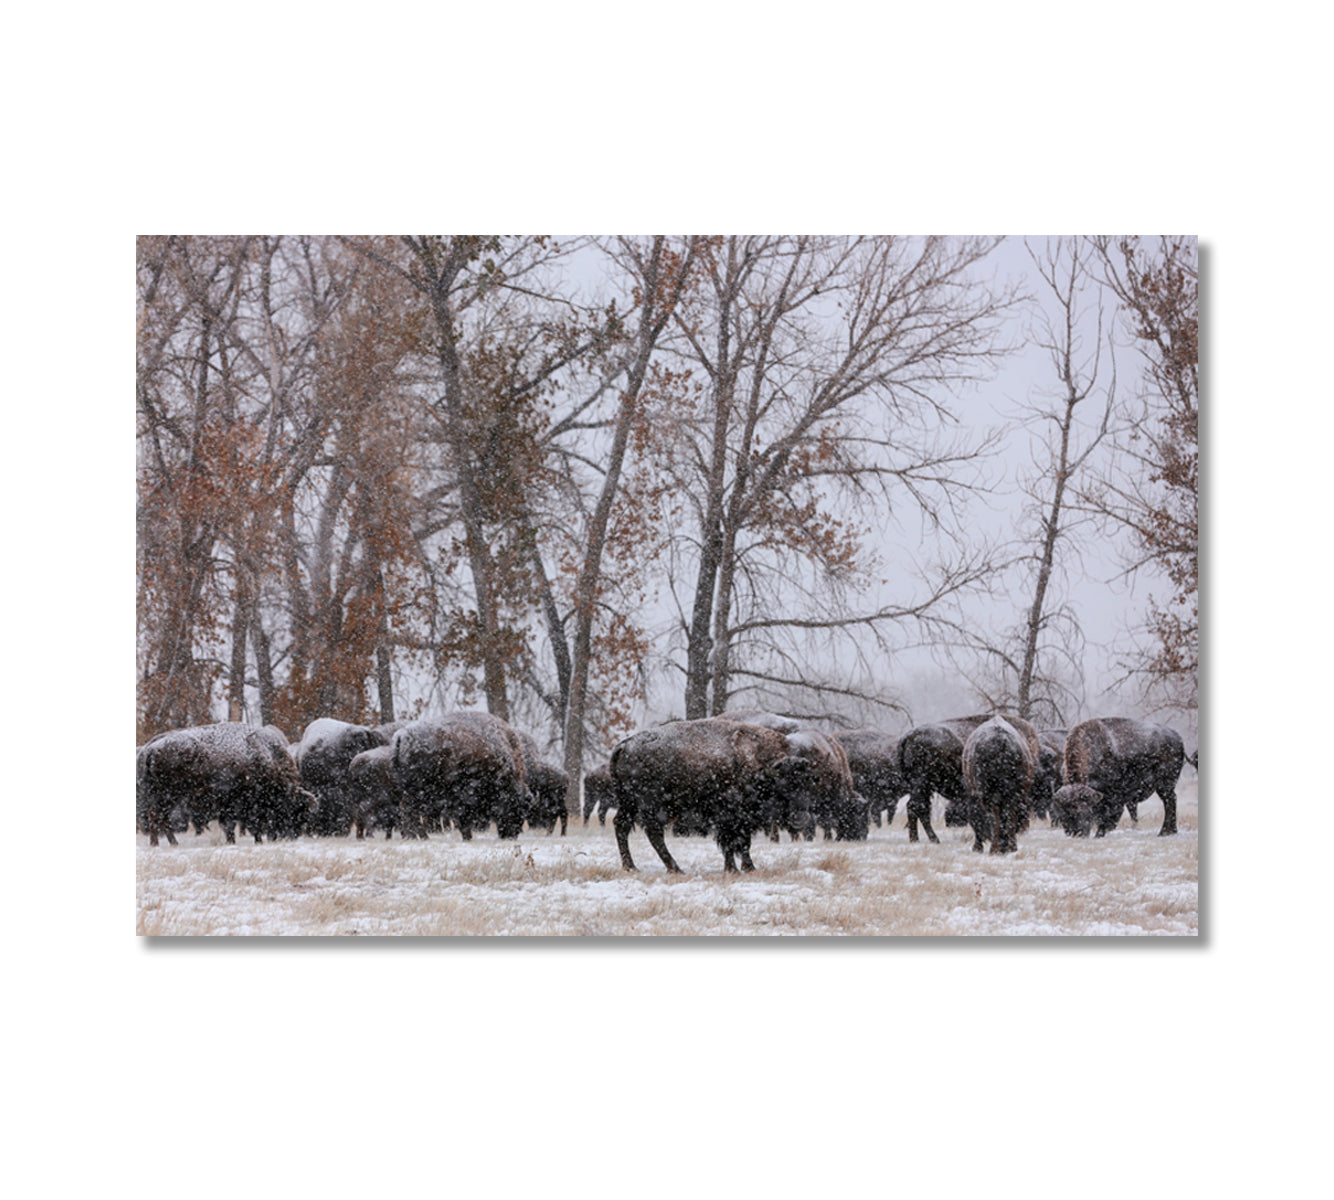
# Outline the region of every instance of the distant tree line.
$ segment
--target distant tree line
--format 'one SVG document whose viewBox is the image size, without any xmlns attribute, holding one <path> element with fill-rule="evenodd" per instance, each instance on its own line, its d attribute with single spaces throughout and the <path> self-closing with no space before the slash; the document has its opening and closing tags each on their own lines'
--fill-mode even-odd
<svg viewBox="0 0 1334 1200">
<path fill-rule="evenodd" d="M 1111 417 L 1112 391 L 1097 395 L 1106 416 L 1082 448 L 1071 447 L 1069 414 L 1093 389 L 1067 351 L 1065 449 L 1034 482 L 1045 515 L 1021 553 L 973 537 L 963 513 L 1006 433 L 960 423 L 954 399 L 961 384 L 987 378 L 1006 349 L 1004 330 L 1026 299 L 987 278 L 995 239 L 854 237 L 665 237 L 578 239 L 428 235 L 399 237 L 142 236 L 137 243 L 138 575 L 138 735 L 208 722 L 224 703 L 229 717 L 299 731 L 321 715 L 374 724 L 412 715 L 425 704 L 483 703 L 494 715 L 548 732 L 577 788 L 584 755 L 632 728 L 650 676 L 674 679 L 687 718 L 777 693 L 815 710 L 850 701 L 893 703 L 874 683 L 878 662 L 903 640 L 936 641 L 1017 666 L 990 677 L 1022 714 L 1058 686 L 1042 665 L 1060 650 L 1050 580 L 1081 519 L 1127 530 L 1131 570 L 1156 563 L 1176 588 L 1151 611 L 1153 644 L 1133 667 L 1192 706 L 1196 666 L 1196 270 L 1193 241 L 1095 240 L 1048 249 L 1056 299 L 1070 254 L 1115 302 L 1146 360 L 1132 418 Z M 1038 567 L 1016 613 L 1020 653 L 961 637 L 960 602 L 1023 561 Z M 930 533 L 930 551 L 911 563 L 878 561 L 873 534 L 910 518 Z M 1047 328 L 1059 373 L 1062 325 Z M 1097 473 L 1087 456 L 1105 441 Z"/>
</svg>

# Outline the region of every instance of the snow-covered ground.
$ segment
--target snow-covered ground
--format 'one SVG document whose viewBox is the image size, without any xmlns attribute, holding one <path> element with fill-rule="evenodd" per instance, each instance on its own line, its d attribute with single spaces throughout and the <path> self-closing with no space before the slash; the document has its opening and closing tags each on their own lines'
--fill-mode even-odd
<svg viewBox="0 0 1334 1200">
<path fill-rule="evenodd" d="M 215 827 L 199 838 L 187 832 L 176 846 L 151 847 L 138 837 L 137 933 L 157 935 L 225 934 L 490 935 L 1198 935 L 1198 846 L 1196 786 L 1193 778 L 1179 786 L 1179 836 L 1157 837 L 1163 809 L 1155 798 L 1142 807 L 1137 828 L 1124 815 L 1119 829 L 1103 839 L 1072 839 L 1040 822 L 1021 837 L 1019 853 L 1003 857 L 971 852 L 972 833 L 933 819 L 941 844 L 909 844 L 901 808 L 892 828 L 873 828 L 867 843 L 755 841 L 755 873 L 727 876 L 712 840 L 668 837 L 685 875 L 669 876 L 640 830 L 631 835 L 637 874 L 622 872 L 611 826 L 572 824 L 566 838 L 525 832 L 517 842 L 501 842 L 491 833 L 464 844 L 454 831 L 423 841 L 304 838 L 295 842 L 225 845 Z"/>
</svg>

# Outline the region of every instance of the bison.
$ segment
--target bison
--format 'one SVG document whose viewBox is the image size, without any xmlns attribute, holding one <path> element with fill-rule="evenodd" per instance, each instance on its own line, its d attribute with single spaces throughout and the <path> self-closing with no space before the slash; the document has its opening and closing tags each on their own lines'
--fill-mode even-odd
<svg viewBox="0 0 1334 1200">
<path fill-rule="evenodd" d="M 300 742 L 293 748 L 293 756 L 299 769 L 303 786 L 320 798 L 320 808 L 312 833 L 323 836 L 348 836 L 355 821 L 355 800 L 349 774 L 350 763 L 360 754 L 388 744 L 389 737 L 381 730 L 329 718 L 320 718 L 307 725 Z"/>
<path fill-rule="evenodd" d="M 899 742 L 899 766 L 909 798 L 907 808 L 909 841 L 917 841 L 917 821 L 921 822 L 929 840 L 935 843 L 939 840 L 930 826 L 931 796 L 938 792 L 949 802 L 945 814 L 945 824 L 952 826 L 973 825 L 975 837 L 987 838 L 986 815 L 974 805 L 964 779 L 962 757 L 964 744 L 973 731 L 991 719 L 994 714 L 981 714 L 918 726 L 909 730 Z M 1019 829 L 1027 828 L 1028 799 L 1026 795 Z M 1021 721 L 1025 739 L 1031 733 L 1036 740 L 1036 730 L 1026 721 Z M 1007 717 L 1019 729 L 1021 718 Z"/>
<path fill-rule="evenodd" d="M 348 784 L 352 802 L 352 817 L 357 839 L 361 839 L 378 829 L 384 829 L 386 840 L 390 839 L 395 827 L 402 828 L 402 796 L 393 767 L 394 748 L 391 742 L 360 753 L 350 762 L 348 770 Z"/>
<path fill-rule="evenodd" d="M 794 838 L 800 834 L 811 840 L 816 827 L 822 828 L 825 840 L 866 840 L 869 830 L 868 804 L 855 789 L 846 751 L 834 738 L 812 728 L 784 733 L 789 754 L 810 764 L 804 783 L 809 816 L 803 829 L 790 829 Z"/>
<path fill-rule="evenodd" d="M 603 764 L 584 776 L 583 785 L 583 824 L 587 825 L 590 817 L 596 808 L 599 823 L 605 826 L 607 812 L 615 806 L 615 786 L 610 773 L 609 764 Z"/>
<path fill-rule="evenodd" d="M 519 737 L 523 747 L 525 762 L 525 774 L 530 800 L 527 822 L 531 828 L 544 828 L 548 834 L 553 832 L 558 820 L 560 825 L 561 836 L 565 836 L 569 817 L 566 800 L 569 778 L 564 770 L 546 762 L 534 738 L 520 731 Z"/>
<path fill-rule="evenodd" d="M 987 720 L 989 716 L 974 716 L 912 727 L 900 740 L 898 748 L 900 773 L 909 796 L 907 807 L 907 822 L 910 842 L 918 841 L 918 821 L 930 842 L 939 842 L 930 822 L 932 794 L 938 793 L 950 801 L 953 814 L 947 813 L 947 824 L 967 824 L 968 799 L 962 771 L 962 746 L 972 731 Z"/>
<path fill-rule="evenodd" d="M 971 732 L 964 744 L 961 756 L 963 774 L 973 812 L 974 851 L 982 851 L 984 838 L 991 840 L 991 854 L 1017 852 L 1017 835 L 1023 820 L 1031 786 L 1038 768 L 1040 745 L 1036 730 L 1027 722 L 1015 717 L 1008 718 L 997 715 L 984 722 Z"/>
<path fill-rule="evenodd" d="M 428 828 L 454 823 L 465 841 L 494 821 L 500 839 L 516 838 L 522 830 L 529 806 L 524 754 L 519 736 L 506 722 L 488 713 L 462 712 L 407 723 L 394 735 L 392 760 L 395 777 L 402 794 L 402 828 L 405 836 L 426 836 Z"/>
<path fill-rule="evenodd" d="M 1039 730 L 1040 757 L 1038 767 L 1030 793 L 1030 807 L 1038 818 L 1048 818 L 1051 813 L 1051 805 L 1056 791 L 1061 785 L 1062 768 L 1067 731 L 1063 729 Z M 1053 815 L 1051 823 L 1056 824 Z"/>
<path fill-rule="evenodd" d="M 846 753 L 855 791 L 867 800 L 869 817 L 879 826 L 884 812 L 886 825 L 893 822 L 899 799 L 908 791 L 898 762 L 898 739 L 876 730 L 863 729 L 833 733 L 832 738 L 841 745 Z"/>
<path fill-rule="evenodd" d="M 1100 718 L 1083 722 L 1071 729 L 1065 743 L 1064 782 L 1052 801 L 1059 825 L 1071 836 L 1087 836 L 1094 821 L 1098 838 L 1117 826 L 1122 809 L 1137 805 L 1156 792 L 1164 806 L 1164 819 L 1159 835 L 1177 834 L 1175 787 L 1186 758 L 1181 736 L 1169 727 L 1128 718 Z"/>
<path fill-rule="evenodd" d="M 812 769 L 808 760 L 791 756 L 784 735 L 764 727 L 717 718 L 677 722 L 630 736 L 615 746 L 609 763 L 618 805 L 613 825 L 623 868 L 636 870 L 629 849 L 629 832 L 638 823 L 669 872 L 681 872 L 667 847 L 663 830 L 681 814 L 695 812 L 706 816 L 723 855 L 725 871 L 754 870 L 749 850 L 752 836 L 775 821 L 788 828 L 802 828 L 808 818 L 804 788 Z"/>
<path fill-rule="evenodd" d="M 137 822 L 155 847 L 164 833 L 171 845 L 177 844 L 173 828 L 184 814 L 201 830 L 216 819 L 229 843 L 234 843 L 238 826 L 256 839 L 300 836 L 318 811 L 318 799 L 303 787 L 285 736 L 274 726 L 255 728 L 229 721 L 159 734 L 139 749 L 137 756 Z"/>
</svg>

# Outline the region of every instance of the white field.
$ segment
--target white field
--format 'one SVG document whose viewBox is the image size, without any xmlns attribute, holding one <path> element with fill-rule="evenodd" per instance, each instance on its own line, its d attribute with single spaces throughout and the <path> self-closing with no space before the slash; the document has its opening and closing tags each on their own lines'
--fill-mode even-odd
<svg viewBox="0 0 1334 1200">
<path fill-rule="evenodd" d="M 1141 807 L 1137 827 L 1124 815 L 1120 827 L 1104 838 L 1073 839 L 1041 822 L 1022 835 L 1017 855 L 973 854 L 971 829 L 945 828 L 939 808 L 932 821 L 942 842 L 909 844 L 901 805 L 892 829 L 873 827 L 866 843 L 754 841 L 756 872 L 728 876 L 712 840 L 668 836 L 668 846 L 686 874 L 669 876 L 640 829 L 630 835 L 637 873 L 622 872 L 611 825 L 572 823 L 567 836 L 524 833 L 516 842 L 501 843 L 492 831 L 465 844 L 454 830 L 422 841 L 303 838 L 294 842 L 225 844 L 215 825 L 201 837 L 187 831 L 176 848 L 137 838 L 137 933 L 147 935 L 888 935 L 1198 935 L 1198 794 L 1193 776 L 1179 785 L 1178 836 L 1158 837 L 1163 811 L 1156 797 Z"/>
</svg>

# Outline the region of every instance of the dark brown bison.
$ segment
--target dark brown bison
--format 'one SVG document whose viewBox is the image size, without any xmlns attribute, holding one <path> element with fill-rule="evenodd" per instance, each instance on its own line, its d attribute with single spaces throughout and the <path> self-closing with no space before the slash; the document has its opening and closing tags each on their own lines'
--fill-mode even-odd
<svg viewBox="0 0 1334 1200">
<path fill-rule="evenodd" d="M 809 818 L 802 829 L 789 829 L 794 838 L 800 835 L 812 841 L 816 827 L 822 829 L 825 840 L 866 840 L 869 830 L 868 804 L 855 789 L 846 751 L 836 739 L 817 730 L 799 728 L 784 734 L 789 755 L 810 764 L 804 782 Z"/>
<path fill-rule="evenodd" d="M 615 786 L 610 771 L 609 764 L 603 764 L 584 775 L 583 786 L 583 823 L 587 825 L 591 814 L 596 810 L 599 823 L 605 825 L 607 812 L 615 806 Z"/>
<path fill-rule="evenodd" d="M 948 800 L 944 821 L 950 826 L 973 825 L 975 835 L 986 839 L 985 816 L 972 802 L 963 774 L 962 754 L 964 744 L 971 733 L 996 714 L 980 714 L 913 727 L 899 741 L 899 766 L 909 798 L 907 808 L 909 841 L 917 841 L 917 822 L 921 822 L 929 841 L 939 841 L 930 824 L 931 799 L 934 792 Z M 1026 798 L 1019 829 L 1027 828 L 1028 802 Z M 1024 720 L 1023 728 L 1026 737 L 1030 730 L 1036 739 L 1036 730 Z M 1021 719 L 1006 717 L 1014 723 Z"/>
<path fill-rule="evenodd" d="M 352 803 L 353 822 L 358 840 L 379 829 L 384 829 L 386 840 L 391 839 L 394 828 L 401 828 L 402 814 L 402 795 L 393 766 L 393 743 L 359 753 L 348 766 L 348 780 Z"/>
<path fill-rule="evenodd" d="M 1071 729 L 1066 741 L 1064 761 L 1064 785 L 1056 792 L 1053 803 L 1058 823 L 1070 836 L 1085 836 L 1096 822 L 1096 836 L 1101 837 L 1117 826 L 1123 808 L 1137 805 L 1156 792 L 1164 806 L 1164 819 L 1159 835 L 1177 834 L 1175 787 L 1186 757 L 1181 736 L 1168 727 L 1129 718 L 1105 718 L 1088 720 Z"/>
<path fill-rule="evenodd" d="M 462 712 L 410 722 L 398 730 L 393 739 L 393 768 L 402 796 L 402 828 L 405 836 L 427 837 L 428 830 L 454 823 L 465 841 L 494 821 L 501 839 L 516 838 L 521 831 L 529 808 L 524 752 L 518 735 L 506 722 L 488 713 Z"/>
<path fill-rule="evenodd" d="M 784 736 L 773 729 L 717 718 L 677 722 L 636 734 L 619 742 L 611 755 L 610 770 L 616 791 L 615 835 L 624 869 L 636 870 L 629 849 L 629 832 L 638 823 L 669 872 L 681 872 L 666 845 L 663 829 L 683 813 L 698 813 L 706 818 L 723 853 L 725 871 L 754 870 L 749 850 L 752 836 L 776 821 L 785 828 L 803 827 L 807 816 L 805 784 L 811 772 L 810 762 L 790 755 Z"/>
<path fill-rule="evenodd" d="M 863 729 L 836 733 L 831 736 L 843 747 L 846 753 L 855 791 L 868 802 L 868 816 L 880 827 L 883 813 L 886 824 L 893 822 L 899 800 L 908 790 L 899 766 L 898 739 L 876 730 Z"/>
<path fill-rule="evenodd" d="M 1049 817 L 1055 792 L 1061 785 L 1065 742 L 1067 733 L 1064 729 L 1039 730 L 1040 757 L 1037 771 L 1030 792 L 1030 808 L 1035 816 L 1044 819 Z"/>
<path fill-rule="evenodd" d="M 199 831 L 215 819 L 230 843 L 235 842 L 237 826 L 256 839 L 300 836 L 318 811 L 318 798 L 301 787 L 299 774 L 283 733 L 272 725 L 259 728 L 227 722 L 162 733 L 140 748 L 137 755 L 137 811 L 139 827 L 156 846 L 162 833 L 175 846 L 174 826 L 187 817 Z"/>
<path fill-rule="evenodd" d="M 519 736 L 525 754 L 525 774 L 530 800 L 527 822 L 530 828 L 543 828 L 550 835 L 559 821 L 561 836 L 565 836 L 569 817 L 566 800 L 569 778 L 565 771 L 545 761 L 535 738 L 520 731 Z"/>
<path fill-rule="evenodd" d="M 1036 730 L 1020 718 L 995 715 L 970 733 L 964 744 L 961 757 L 964 780 L 974 812 L 973 825 L 975 833 L 974 851 L 982 851 L 984 838 L 991 840 L 991 853 L 1000 854 L 1018 851 L 1017 836 L 1021 828 L 1030 791 L 1039 764 L 1040 744 Z"/>
<path fill-rule="evenodd" d="M 349 776 L 350 765 L 359 754 L 388 744 L 389 736 L 381 730 L 330 718 L 321 718 L 309 723 L 292 752 L 300 773 L 303 786 L 320 798 L 320 809 L 311 832 L 323 836 L 348 836 L 355 821 L 353 788 Z"/>
<path fill-rule="evenodd" d="M 898 748 L 900 773 L 909 796 L 906 812 L 910 842 L 918 841 L 917 827 L 919 820 L 930 842 L 939 842 L 930 821 L 932 795 L 937 792 L 951 803 L 946 816 L 947 824 L 967 824 L 969 805 L 962 769 L 962 752 L 964 743 L 973 730 L 990 718 L 986 714 L 915 726 L 900 739 Z"/>
</svg>

